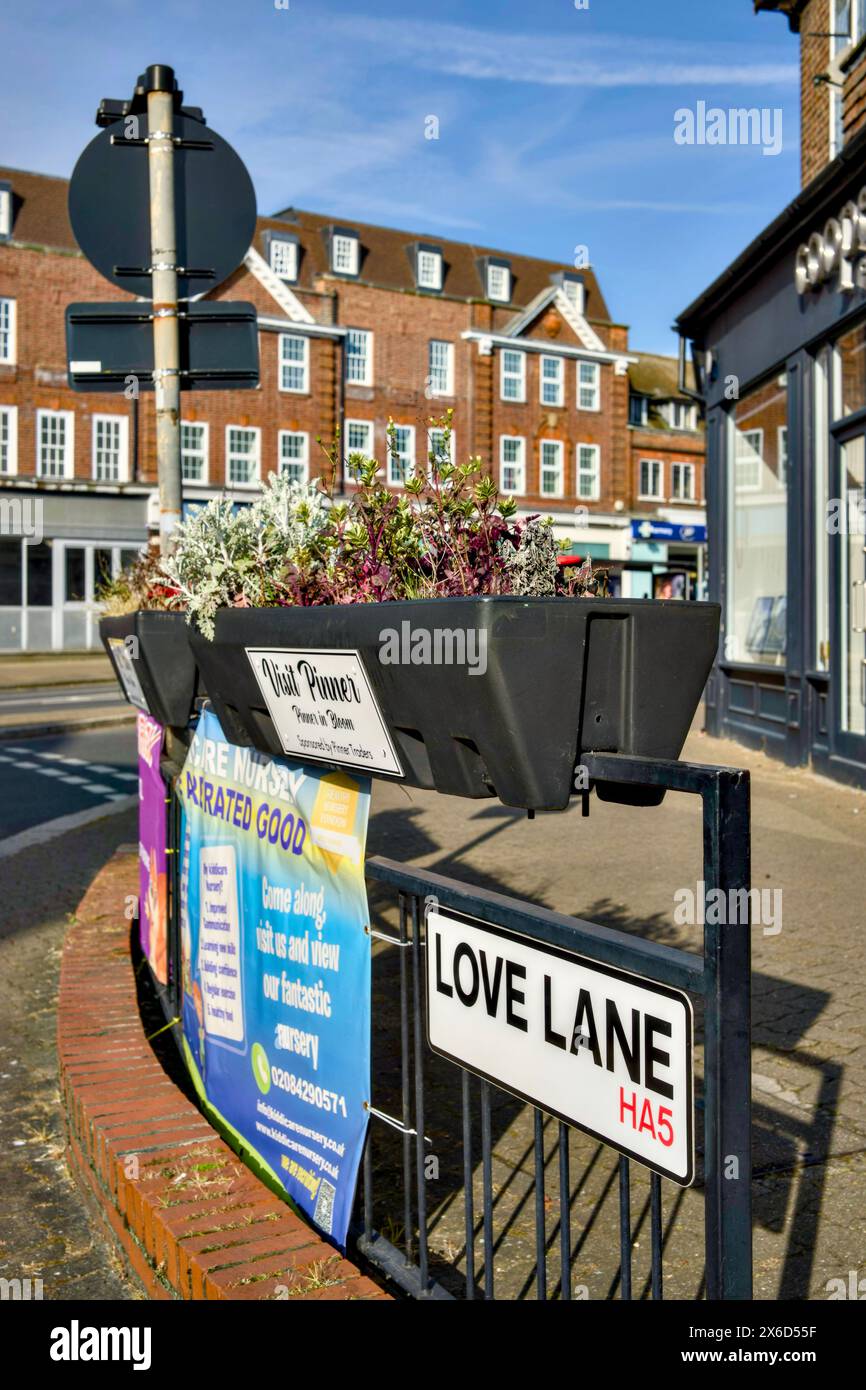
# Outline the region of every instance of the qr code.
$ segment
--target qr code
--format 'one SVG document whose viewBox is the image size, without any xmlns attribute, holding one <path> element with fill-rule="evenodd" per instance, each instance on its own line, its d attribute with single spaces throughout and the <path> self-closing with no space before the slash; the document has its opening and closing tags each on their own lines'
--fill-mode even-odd
<svg viewBox="0 0 866 1390">
<path fill-rule="evenodd" d="M 324 1231 L 330 1235 L 333 1225 L 334 1199 L 336 1195 L 336 1188 L 327 1180 L 321 1179 L 314 1212 L 314 1222 Z"/>
</svg>

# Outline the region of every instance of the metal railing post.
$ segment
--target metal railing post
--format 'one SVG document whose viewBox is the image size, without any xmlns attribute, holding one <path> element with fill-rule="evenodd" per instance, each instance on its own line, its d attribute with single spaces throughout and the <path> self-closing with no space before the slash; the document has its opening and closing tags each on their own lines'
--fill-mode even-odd
<svg viewBox="0 0 866 1390">
<path fill-rule="evenodd" d="M 751 1038 L 750 997 L 750 793 L 748 772 L 719 769 L 702 791 L 704 844 L 704 883 L 707 902 L 720 902 L 710 894 L 721 889 L 725 909 L 708 913 L 704 929 L 705 999 L 705 1208 L 706 1286 L 708 1299 L 752 1299 L 751 1176 Z"/>
</svg>

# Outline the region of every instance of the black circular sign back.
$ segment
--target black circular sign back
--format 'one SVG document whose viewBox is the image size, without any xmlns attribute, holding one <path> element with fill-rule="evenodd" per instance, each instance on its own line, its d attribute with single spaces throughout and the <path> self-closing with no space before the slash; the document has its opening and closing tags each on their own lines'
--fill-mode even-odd
<svg viewBox="0 0 866 1390">
<path fill-rule="evenodd" d="M 131 119 L 118 120 L 97 135 L 79 157 L 70 182 L 68 204 L 73 233 L 82 252 L 100 273 L 117 286 L 146 299 L 152 298 L 151 277 L 146 274 L 121 274 L 118 269 L 148 267 L 151 262 L 148 160 L 147 146 L 126 142 L 124 134 L 131 131 L 143 138 L 147 133 L 147 117 L 139 116 L 136 129 Z M 174 175 L 178 264 L 192 272 L 209 271 L 213 274 L 178 274 L 178 296 L 184 299 L 216 287 L 235 270 L 253 241 L 256 219 L 255 193 L 247 169 L 232 147 L 209 127 L 175 113 L 172 133 L 184 140 L 210 143 L 211 149 L 176 148 Z"/>
</svg>

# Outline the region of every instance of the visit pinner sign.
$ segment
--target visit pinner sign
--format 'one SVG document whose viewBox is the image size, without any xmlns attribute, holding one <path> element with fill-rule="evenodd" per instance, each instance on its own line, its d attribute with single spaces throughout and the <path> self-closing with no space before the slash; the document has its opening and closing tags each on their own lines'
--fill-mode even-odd
<svg viewBox="0 0 866 1390">
<path fill-rule="evenodd" d="M 609 1145 L 680 1185 L 690 1185 L 694 1178 L 692 1008 L 687 995 L 666 985 L 594 962 L 576 954 L 431 904 L 426 916 L 428 1037 L 433 1050 Z"/>
</svg>

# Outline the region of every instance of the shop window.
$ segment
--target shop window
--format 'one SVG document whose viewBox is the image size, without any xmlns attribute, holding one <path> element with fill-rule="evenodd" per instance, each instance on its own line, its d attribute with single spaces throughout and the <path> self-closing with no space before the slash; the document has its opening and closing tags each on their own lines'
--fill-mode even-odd
<svg viewBox="0 0 866 1390">
<path fill-rule="evenodd" d="M 112 579 L 113 573 L 113 549 L 107 549 L 94 548 L 94 590 L 98 593 L 100 589 Z"/>
<path fill-rule="evenodd" d="M 787 380 L 777 375 L 740 399 L 732 413 L 729 453 L 728 577 L 729 584 L 725 655 L 728 660 L 753 664 L 783 666 L 786 642 L 787 576 L 787 523 L 786 458 L 782 457 L 782 429 L 787 423 Z"/>
<path fill-rule="evenodd" d="M 26 544 L 27 586 L 27 607 L 52 607 L 52 550 L 50 542 L 42 542 L 34 545 Z"/>
<path fill-rule="evenodd" d="M 838 340 L 836 347 L 832 416 L 838 420 L 866 407 L 866 323 L 861 323 Z"/>
<path fill-rule="evenodd" d="M 22 602 L 21 541 L 17 539 L 0 539 L 0 607 L 20 606 Z"/>
<path fill-rule="evenodd" d="M 86 598 L 86 553 L 83 547 L 66 547 L 65 552 L 65 579 L 64 598 L 67 603 L 76 602 L 84 602 Z"/>
</svg>

